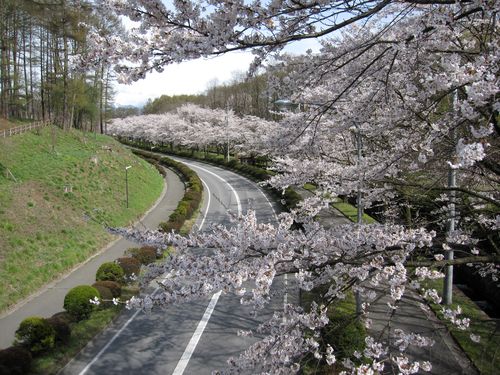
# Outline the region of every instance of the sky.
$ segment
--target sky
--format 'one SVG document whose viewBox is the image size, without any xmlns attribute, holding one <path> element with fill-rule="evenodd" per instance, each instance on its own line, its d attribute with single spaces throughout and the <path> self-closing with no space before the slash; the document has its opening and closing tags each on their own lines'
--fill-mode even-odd
<svg viewBox="0 0 500 375">
<path fill-rule="evenodd" d="M 115 106 L 131 106 L 142 107 L 147 101 L 164 95 L 201 94 L 206 90 L 211 82 L 217 80 L 219 84 L 228 83 L 237 73 L 246 73 L 254 57 L 250 52 L 237 51 L 216 57 L 195 60 L 167 66 L 162 73 L 155 72 L 147 74 L 146 78 L 128 85 L 115 83 Z M 285 52 L 298 54 L 305 53 L 306 50 L 311 49 L 317 53 L 321 45 L 315 40 L 305 40 L 290 45 L 285 48 Z M 125 27 L 129 29 L 138 25 L 123 16 L 122 21 Z M 172 6 L 171 1 L 167 0 L 162 0 L 168 8 Z"/>
<path fill-rule="evenodd" d="M 216 79 L 219 83 L 228 82 L 234 77 L 235 73 L 246 71 L 253 59 L 253 55 L 248 52 L 237 52 L 209 59 L 200 59 L 167 66 L 162 73 L 155 72 L 147 74 L 146 78 L 128 85 L 120 84 L 116 84 L 115 89 L 116 93 L 115 98 L 115 104 L 119 106 L 129 105 L 136 106 L 143 106 L 149 98 L 153 99 L 163 95 L 198 94 L 203 93 L 207 88 L 210 82 Z"/>
<path fill-rule="evenodd" d="M 144 105 L 148 99 L 153 99 L 164 95 L 201 94 L 209 87 L 209 83 L 217 80 L 219 84 L 230 82 L 237 73 L 246 73 L 254 57 L 251 52 L 242 52 L 238 51 L 212 58 L 198 59 L 168 66 L 167 65 L 162 73 L 155 72 L 147 74 L 146 78 L 128 85 L 122 84 L 115 84 L 116 93 L 114 101 L 116 106 L 133 106 L 140 107 Z M 284 52 L 300 54 L 309 49 L 317 52 L 321 46 L 314 40 L 306 40 L 287 46 Z"/>
</svg>

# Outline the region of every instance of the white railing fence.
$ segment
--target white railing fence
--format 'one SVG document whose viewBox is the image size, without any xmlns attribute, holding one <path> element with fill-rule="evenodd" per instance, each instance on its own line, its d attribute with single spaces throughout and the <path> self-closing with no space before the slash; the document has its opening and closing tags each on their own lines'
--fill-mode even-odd
<svg viewBox="0 0 500 375">
<path fill-rule="evenodd" d="M 50 122 L 48 121 L 38 121 L 40 122 L 36 122 L 7 129 L 4 130 L 0 130 L 0 138 L 4 138 L 17 134 L 21 134 L 34 129 L 42 128 L 50 124 Z"/>
</svg>

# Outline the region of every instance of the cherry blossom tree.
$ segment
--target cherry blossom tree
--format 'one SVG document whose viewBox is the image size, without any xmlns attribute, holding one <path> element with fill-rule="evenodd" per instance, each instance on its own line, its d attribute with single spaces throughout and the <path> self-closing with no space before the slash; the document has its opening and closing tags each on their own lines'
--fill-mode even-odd
<svg viewBox="0 0 500 375">
<path fill-rule="evenodd" d="M 455 264 L 477 264 L 481 273 L 497 279 L 498 267 L 499 192 L 498 136 L 499 54 L 498 1 L 483 0 L 457 1 L 450 0 L 286 1 L 175 1 L 172 10 L 156 0 L 105 1 L 101 5 L 140 23 L 132 34 L 108 40 L 94 34 L 94 48 L 86 61 L 114 63 L 123 81 L 137 80 L 153 69 L 161 71 L 166 64 L 247 49 L 256 53 L 255 67 L 290 43 L 313 38 L 321 40 L 322 52 L 298 57 L 283 56 L 272 68 L 288 74 L 276 74 L 275 90 L 292 95 L 290 99 L 301 104 L 300 111 L 285 113 L 278 127 L 259 140 L 257 127 L 242 137 L 275 156 L 277 174 L 270 183 L 279 188 L 313 182 L 318 186 L 318 195 L 290 213 L 281 215 L 276 226 L 258 223 L 254 212 L 235 219 L 233 227 L 215 227 L 209 232 L 195 233 L 186 238 L 172 234 L 115 230 L 133 239 L 159 247 L 173 244 L 178 250 L 163 264 L 152 267 L 144 282 L 166 274 L 162 292 L 129 300 L 129 306 L 146 309 L 205 296 L 217 290 L 236 293 L 244 304 L 252 304 L 257 311 L 269 301 L 273 282 L 281 275 L 294 275 L 302 291 L 326 285 L 327 290 L 310 310 L 290 305 L 255 330 L 268 334 L 228 364 L 231 370 L 251 367 L 263 373 L 288 373 L 298 371 L 308 353 L 332 366 L 337 360 L 336 348 L 320 343 L 320 331 L 328 322 L 327 309 L 350 291 L 359 292 L 364 302 L 361 313 L 364 324 L 369 325 L 369 302 L 376 298 L 372 288 L 383 284 L 390 297 L 389 306 L 395 309 L 407 290 L 419 291 L 425 299 L 440 302 L 438 291 L 422 288 L 422 280 L 442 277 L 441 268 Z M 345 372 L 376 373 L 391 361 L 403 375 L 430 369 L 431 363 L 408 358 L 407 347 L 432 345 L 431 340 L 415 333 L 398 330 L 394 339 L 400 353 L 393 356 L 387 346 L 368 336 L 361 363 L 344 359 Z M 364 205 L 381 204 L 387 209 L 386 225 L 352 225 L 324 228 L 312 218 L 335 196 L 352 196 L 362 192 Z M 401 185 L 440 192 L 434 223 L 418 222 L 406 227 L 391 223 L 391 201 L 401 198 Z M 185 128 L 222 129 L 221 123 L 206 121 L 204 115 L 180 110 L 178 134 Z M 442 308 L 446 318 L 464 330 L 469 322 L 458 309 Z M 447 185 L 445 179 L 448 169 L 459 171 L 460 186 Z M 192 255 L 191 247 L 214 249 L 210 256 Z M 445 232 L 443 225 L 451 220 L 450 214 L 459 220 L 455 230 Z M 147 134 L 152 121 L 141 119 L 139 133 Z M 458 259 L 445 258 L 453 248 L 465 253 Z M 179 143 L 196 137 L 189 130 L 179 137 Z M 463 211 L 452 210 L 458 198 L 463 204 Z M 150 138 L 160 140 L 160 131 L 151 131 Z M 355 151 L 355 139 L 362 145 L 360 154 Z M 294 222 L 301 223 L 302 230 L 292 230 Z M 490 233 L 484 238 L 474 238 L 478 234 Z M 130 128 L 140 124 L 128 122 Z"/>
<path fill-rule="evenodd" d="M 205 149 L 209 147 L 226 151 L 229 143 L 230 151 L 238 152 L 242 156 L 268 153 L 266 146 L 278 130 L 276 123 L 253 116 L 237 116 L 230 110 L 226 110 L 203 108 L 193 104 L 187 104 L 178 108 L 177 112 L 157 115 L 147 115 L 127 117 L 122 119 L 114 119 L 109 126 L 108 132 L 121 137 L 138 139 L 149 142 L 155 145 L 160 144 L 169 144 L 178 145 L 194 149 Z"/>
</svg>

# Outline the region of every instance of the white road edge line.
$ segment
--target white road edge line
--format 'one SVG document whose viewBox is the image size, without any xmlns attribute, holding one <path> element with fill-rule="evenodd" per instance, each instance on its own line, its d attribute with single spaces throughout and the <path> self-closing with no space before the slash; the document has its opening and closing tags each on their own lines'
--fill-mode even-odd
<svg viewBox="0 0 500 375">
<path fill-rule="evenodd" d="M 221 290 L 213 295 L 209 304 L 206 309 L 204 314 L 190 340 L 174 370 L 172 375 L 183 375 L 190 359 L 195 350 L 198 343 L 214 310 L 219 298 L 221 294 Z M 183 163 L 190 167 L 197 168 L 216 177 L 229 186 L 235 197 L 238 208 L 238 215 L 241 216 L 242 212 L 241 202 L 239 196 L 236 191 L 228 181 L 216 174 L 202 167 L 188 163 Z"/>
<path fill-rule="evenodd" d="M 128 319 L 126 323 L 120 328 L 110 340 L 97 354 L 86 366 L 78 375 L 84 375 L 90 368 L 101 356 L 126 328 L 135 318 L 141 310 L 137 310 L 132 317 Z M 211 203 L 211 194 L 210 190 L 208 186 L 203 179 L 200 179 L 206 188 L 208 194 L 207 205 L 201 222 L 198 230 L 201 230 L 203 226 L 208 213 L 209 208 Z M 152 295 L 156 294 L 160 288 L 159 286 L 153 291 Z"/>
<path fill-rule="evenodd" d="M 196 347 L 213 312 L 216 305 L 221 294 L 221 290 L 213 295 L 210 302 L 205 311 L 205 312 L 187 346 L 182 355 L 182 356 L 174 370 L 172 375 L 182 375 L 184 372 L 192 355 L 194 352 Z"/>
<path fill-rule="evenodd" d="M 208 196 L 206 208 L 201 222 L 199 227 L 198 230 L 201 230 L 203 226 L 208 213 L 209 208 L 211 203 L 211 192 L 209 188 L 209 187 L 204 180 L 200 178 L 200 179 L 205 187 L 206 187 L 208 195 L 207 193 L 207 197 Z"/>
<path fill-rule="evenodd" d="M 185 162 L 182 162 L 185 164 L 191 167 L 197 168 L 201 170 L 214 176 L 225 183 L 230 188 L 234 195 L 237 203 L 238 211 L 238 216 L 242 216 L 242 208 L 240 199 L 236 191 L 230 183 L 226 180 L 215 173 L 197 165 Z"/>
<path fill-rule="evenodd" d="M 86 373 L 90 368 L 100 357 L 116 339 L 126 328 L 135 318 L 141 310 L 137 310 L 127 321 L 115 334 L 111 339 L 98 353 L 86 366 L 78 375 L 82 375 Z"/>
</svg>

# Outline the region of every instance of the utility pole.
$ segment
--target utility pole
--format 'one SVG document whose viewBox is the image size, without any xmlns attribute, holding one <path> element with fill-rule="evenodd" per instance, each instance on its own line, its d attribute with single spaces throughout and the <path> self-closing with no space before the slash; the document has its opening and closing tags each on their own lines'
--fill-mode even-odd
<svg viewBox="0 0 500 375">
<path fill-rule="evenodd" d="M 126 196 L 126 208 L 129 208 L 129 198 L 128 181 L 128 168 L 129 170 L 132 166 L 128 165 L 130 166 L 125 167 L 125 178 Z"/>
<path fill-rule="evenodd" d="M 450 164 L 448 171 L 448 182 L 447 182 L 449 202 L 449 215 L 447 225 L 447 236 L 451 236 L 455 230 L 456 224 L 456 192 L 455 188 L 457 187 L 456 180 L 457 172 L 457 168 Z M 447 264 L 445 272 L 445 276 L 443 286 L 443 304 L 448 305 L 452 305 L 453 295 L 453 265 Z M 445 260 L 449 261 L 453 261 L 454 257 L 454 250 L 450 247 L 445 253 Z M 454 127 L 450 132 L 450 136 L 453 147 L 456 147 L 456 135 Z M 453 111 L 456 108 L 458 99 L 458 92 L 456 88 L 453 94 Z M 452 152 L 453 163 L 456 163 L 455 151 Z"/>
<path fill-rule="evenodd" d="M 357 153 L 357 167 L 359 175 L 358 178 L 357 203 L 357 224 L 362 226 L 363 222 L 363 214 L 362 191 L 362 180 L 360 167 L 361 163 L 362 153 L 362 144 L 361 131 L 359 125 L 355 124 L 355 134 Z M 359 291 L 355 291 L 356 309 L 356 314 L 359 319 L 362 312 L 362 307 L 361 309 L 362 302 L 361 297 Z"/>
<path fill-rule="evenodd" d="M 360 129 L 358 125 L 356 125 L 356 135 L 357 157 L 358 171 L 360 174 L 358 178 L 357 204 L 357 223 L 362 225 L 363 221 L 363 214 L 362 189 L 362 180 L 360 171 L 360 167 L 362 155 L 362 142 L 361 133 Z"/>
<path fill-rule="evenodd" d="M 450 236 L 455 230 L 456 221 L 455 223 L 456 209 L 455 203 L 456 201 L 456 191 L 453 189 L 456 188 L 456 169 L 451 166 L 450 165 L 448 173 L 448 179 L 449 199 L 449 216 L 447 226 L 447 235 Z M 453 265 L 449 264 L 446 266 L 445 275 L 443 289 L 443 303 L 446 305 L 452 305 L 453 285 Z M 449 261 L 453 261 L 454 257 L 454 252 L 452 248 L 451 248 L 445 252 L 445 260 Z"/>
<path fill-rule="evenodd" d="M 226 160 L 228 163 L 230 159 L 229 148 L 230 144 L 229 143 L 229 104 L 227 104 L 226 107 L 226 144 L 227 148 L 226 156 Z"/>
</svg>

